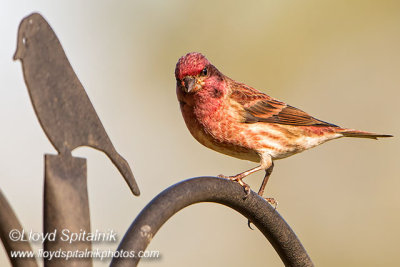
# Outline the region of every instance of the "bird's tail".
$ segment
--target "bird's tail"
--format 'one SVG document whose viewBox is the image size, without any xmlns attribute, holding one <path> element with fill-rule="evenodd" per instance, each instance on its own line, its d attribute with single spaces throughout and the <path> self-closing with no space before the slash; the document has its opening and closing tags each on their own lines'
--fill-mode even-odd
<svg viewBox="0 0 400 267">
<path fill-rule="evenodd" d="M 140 191 L 133 174 L 129 165 L 127 161 L 119 154 L 114 150 L 113 149 L 112 153 L 106 153 L 107 155 L 119 171 L 124 178 L 130 189 L 134 195 L 138 196 L 140 195 Z"/>
<path fill-rule="evenodd" d="M 379 134 L 368 132 L 355 130 L 349 129 L 343 129 L 342 133 L 344 137 L 348 137 L 365 138 L 376 139 L 386 137 L 393 137 L 393 135 L 383 134 Z"/>
</svg>

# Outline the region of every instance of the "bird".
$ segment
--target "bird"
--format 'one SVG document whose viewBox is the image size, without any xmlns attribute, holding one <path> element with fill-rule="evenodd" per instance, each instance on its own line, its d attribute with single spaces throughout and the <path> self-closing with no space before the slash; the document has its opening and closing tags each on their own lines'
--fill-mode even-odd
<svg viewBox="0 0 400 267">
<path fill-rule="evenodd" d="M 243 83 L 238 82 L 224 75 L 201 53 L 193 52 L 180 57 L 176 65 L 175 72 L 177 97 L 185 123 L 192 136 L 201 144 L 211 149 L 224 154 L 241 159 L 259 163 L 259 165 L 253 168 L 232 176 L 218 175 L 218 176 L 238 182 L 249 195 L 251 189 L 243 180 L 246 176 L 264 169 L 265 175 L 257 195 L 263 196 L 266 185 L 274 167 L 274 161 L 288 157 L 314 147 L 331 140 L 343 137 L 352 137 L 376 139 L 382 137 L 392 137 L 392 135 L 373 133 L 344 128 L 318 119 L 295 107 L 289 105 Z M 264 198 L 272 204 L 277 205 L 277 201 L 273 198 Z"/>
<path fill-rule="evenodd" d="M 14 55 L 14 60 L 20 60 L 22 64 L 24 79 L 27 86 L 31 101 L 41 126 L 51 143 L 60 155 L 71 156 L 71 151 L 78 147 L 88 146 L 104 152 L 110 159 L 122 175 L 134 195 L 140 195 L 140 191 L 128 162 L 116 151 L 82 85 L 68 60 L 59 40 L 53 30 L 44 18 L 38 13 L 33 13 L 22 20 L 19 26 L 16 51 Z"/>
</svg>

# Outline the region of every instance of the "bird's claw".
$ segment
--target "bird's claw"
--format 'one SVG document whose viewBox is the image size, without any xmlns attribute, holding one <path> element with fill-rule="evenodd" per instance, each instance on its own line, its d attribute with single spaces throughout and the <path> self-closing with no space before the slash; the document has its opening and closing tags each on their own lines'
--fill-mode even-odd
<svg viewBox="0 0 400 267">
<path fill-rule="evenodd" d="M 248 227 L 252 230 L 254 230 L 251 226 L 252 223 L 249 219 L 248 222 Z"/>
<path fill-rule="evenodd" d="M 278 205 L 278 201 L 273 198 L 264 198 L 267 202 L 274 206 L 274 209 L 275 211 Z"/>
<path fill-rule="evenodd" d="M 246 193 L 245 199 L 246 198 L 250 195 L 251 190 L 249 185 L 243 182 L 243 177 L 239 176 L 226 176 L 221 174 L 216 177 L 228 179 L 236 182 L 240 184 L 244 189 Z"/>
<path fill-rule="evenodd" d="M 275 211 L 278 205 L 278 201 L 273 198 L 264 198 L 267 202 L 274 206 L 274 209 Z M 248 222 L 248 226 L 251 230 L 255 230 L 251 227 L 252 222 L 249 219 Z"/>
<path fill-rule="evenodd" d="M 250 186 L 247 184 L 243 182 L 241 178 L 235 178 L 231 179 L 231 180 L 235 181 L 241 185 L 246 193 L 246 196 L 244 197 L 248 197 L 250 195 L 251 189 L 250 191 Z"/>
</svg>

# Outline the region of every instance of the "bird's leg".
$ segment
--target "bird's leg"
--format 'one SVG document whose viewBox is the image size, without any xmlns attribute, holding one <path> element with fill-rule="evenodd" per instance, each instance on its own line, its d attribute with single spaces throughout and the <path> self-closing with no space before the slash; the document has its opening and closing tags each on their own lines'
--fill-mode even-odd
<svg viewBox="0 0 400 267">
<path fill-rule="evenodd" d="M 248 185 L 242 181 L 242 179 L 251 174 L 258 171 L 263 169 L 263 167 L 261 165 L 246 171 L 233 176 L 230 176 L 218 175 L 218 177 L 223 178 L 229 179 L 237 182 L 243 187 L 246 192 L 246 196 L 248 196 L 250 193 L 250 189 L 249 185 Z"/>
<path fill-rule="evenodd" d="M 259 196 L 263 197 L 264 192 L 266 185 L 273 170 L 274 165 L 273 161 L 271 165 L 271 166 L 265 170 L 265 175 L 262 183 L 258 193 Z M 278 202 L 273 198 L 263 198 L 266 200 L 272 205 L 274 205 L 275 209 L 277 208 Z"/>
<path fill-rule="evenodd" d="M 272 172 L 274 167 L 274 164 L 271 159 L 271 165 L 266 169 L 265 170 L 265 175 L 262 183 L 258 192 L 258 195 L 262 197 L 267 183 Z M 273 198 L 263 198 L 272 205 L 274 205 L 275 210 L 277 208 L 278 202 Z M 255 230 L 251 227 L 251 222 L 252 221 L 248 220 L 248 226 L 251 230 Z"/>
<path fill-rule="evenodd" d="M 260 188 L 258 192 L 258 195 L 263 196 L 263 195 L 266 185 L 273 170 L 274 165 L 273 162 L 269 168 L 265 170 L 265 175 L 262 183 Z"/>
</svg>

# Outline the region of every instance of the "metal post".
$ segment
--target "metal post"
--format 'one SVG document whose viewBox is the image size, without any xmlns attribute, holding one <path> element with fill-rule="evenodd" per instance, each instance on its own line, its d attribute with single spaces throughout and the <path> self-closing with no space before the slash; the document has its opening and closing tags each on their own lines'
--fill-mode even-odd
<svg viewBox="0 0 400 267">
<path fill-rule="evenodd" d="M 88 197 L 86 172 L 86 159 L 82 158 L 76 158 L 69 155 L 51 155 L 47 154 L 45 157 L 45 173 L 44 196 L 44 234 L 53 234 L 54 240 L 45 240 L 44 247 L 45 253 L 55 253 L 56 257 L 51 258 L 49 257 L 45 258 L 45 266 L 92 266 L 92 258 L 79 258 L 67 259 L 61 255 L 65 253 L 76 251 L 82 252 L 87 250 L 91 251 L 91 242 L 83 241 L 81 236 L 77 241 L 71 242 L 72 233 L 90 233 L 90 219 Z"/>
</svg>

